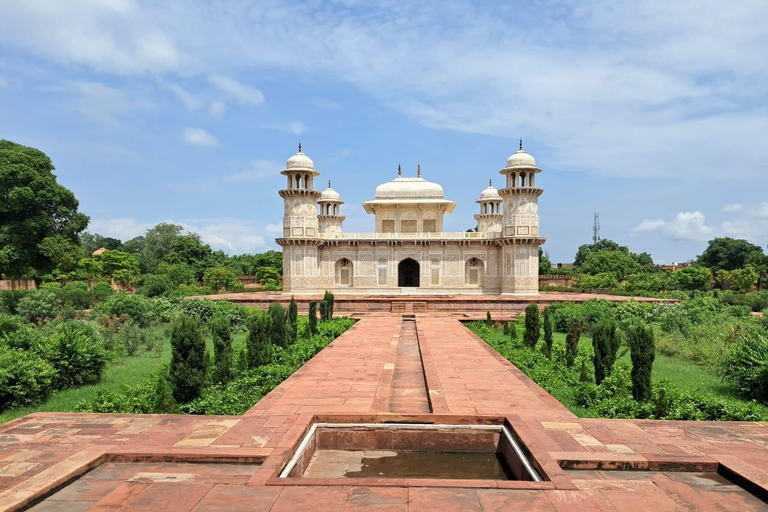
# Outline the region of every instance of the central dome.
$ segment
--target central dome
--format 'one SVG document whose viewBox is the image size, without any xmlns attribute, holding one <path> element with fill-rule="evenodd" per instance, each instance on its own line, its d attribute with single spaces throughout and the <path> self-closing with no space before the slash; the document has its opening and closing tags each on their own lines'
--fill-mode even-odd
<svg viewBox="0 0 768 512">
<path fill-rule="evenodd" d="M 396 179 L 382 184 L 376 188 L 375 195 L 375 200 L 390 199 L 444 199 L 444 194 L 443 189 L 439 184 L 428 181 L 420 177 L 397 177 Z"/>
</svg>

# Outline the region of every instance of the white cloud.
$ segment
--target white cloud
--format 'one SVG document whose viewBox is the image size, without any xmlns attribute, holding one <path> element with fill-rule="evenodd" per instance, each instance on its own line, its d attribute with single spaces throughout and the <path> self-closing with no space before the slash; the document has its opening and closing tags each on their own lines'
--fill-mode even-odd
<svg viewBox="0 0 768 512">
<path fill-rule="evenodd" d="M 258 89 L 248 86 L 226 76 L 216 74 L 209 77 L 210 82 L 221 91 L 225 93 L 228 97 L 242 104 L 253 106 L 258 106 L 264 103 L 264 96 Z"/>
<path fill-rule="evenodd" d="M 764 219 L 768 220 L 768 202 L 763 202 L 756 207 L 751 213 L 752 216 L 758 219 Z"/>
<path fill-rule="evenodd" d="M 223 117 L 227 110 L 227 106 L 225 102 L 218 100 L 212 102 L 209 108 L 209 112 L 212 116 L 217 117 Z"/>
<path fill-rule="evenodd" d="M 204 130 L 199 128 L 188 127 L 183 130 L 182 139 L 188 144 L 196 146 L 209 147 L 215 147 L 219 145 L 218 139 Z"/>
<path fill-rule="evenodd" d="M 44 91 L 63 94 L 69 97 L 68 103 L 70 107 L 98 122 L 115 128 L 121 124 L 118 118 L 123 115 L 135 114 L 136 110 L 150 110 L 152 106 L 139 91 L 128 92 L 102 83 L 78 80 L 70 80 L 56 86 L 42 88 Z"/>
<path fill-rule="evenodd" d="M 214 250 L 223 250 L 229 253 L 261 252 L 267 249 L 267 242 L 271 240 L 275 234 L 280 232 L 282 228 L 278 226 L 279 230 L 275 232 L 275 224 L 264 224 L 253 219 L 227 218 L 189 219 L 174 220 L 168 219 L 151 223 L 137 220 L 133 218 L 93 219 L 89 227 L 90 232 L 113 237 L 126 241 L 137 236 L 142 236 L 148 230 L 160 222 L 167 222 L 183 226 L 188 231 L 199 234 L 204 242 L 210 244 Z"/>
<path fill-rule="evenodd" d="M 298 121 L 293 121 L 295 122 L 290 122 L 286 125 L 285 130 L 296 135 L 301 135 L 307 131 L 307 127 L 302 122 Z"/>
<path fill-rule="evenodd" d="M 249 168 L 243 171 L 229 175 L 225 179 L 228 181 L 235 182 L 259 180 L 259 179 L 278 176 L 282 166 L 275 162 L 268 160 L 254 160 L 249 163 Z"/>
<path fill-rule="evenodd" d="M 712 227 L 706 225 L 706 220 L 703 213 L 696 211 L 694 212 L 680 212 L 672 221 L 658 220 L 645 220 L 634 229 L 635 232 L 641 232 L 660 231 L 670 238 L 675 240 L 698 241 L 706 241 L 713 237 L 714 231 Z"/>
<path fill-rule="evenodd" d="M 200 109 L 205 104 L 202 100 L 177 84 L 171 82 L 163 84 L 165 88 L 173 92 L 183 103 L 188 110 L 193 111 Z"/>
<path fill-rule="evenodd" d="M 341 110 L 341 105 L 334 101 L 328 99 L 322 98 L 315 98 L 311 101 L 317 108 L 329 110 Z"/>
<path fill-rule="evenodd" d="M 735 203 L 737 204 L 728 204 L 723 206 L 722 209 L 723 212 L 735 212 L 740 211 L 744 208 L 742 204 Z"/>
</svg>

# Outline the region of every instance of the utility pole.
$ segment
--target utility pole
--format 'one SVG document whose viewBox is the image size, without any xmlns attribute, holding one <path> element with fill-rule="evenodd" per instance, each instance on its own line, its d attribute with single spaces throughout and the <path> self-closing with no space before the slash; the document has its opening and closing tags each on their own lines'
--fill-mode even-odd
<svg viewBox="0 0 768 512">
<path fill-rule="evenodd" d="M 600 233 L 600 229 L 599 212 L 594 212 L 593 231 L 593 245 L 601 240 Z"/>
</svg>

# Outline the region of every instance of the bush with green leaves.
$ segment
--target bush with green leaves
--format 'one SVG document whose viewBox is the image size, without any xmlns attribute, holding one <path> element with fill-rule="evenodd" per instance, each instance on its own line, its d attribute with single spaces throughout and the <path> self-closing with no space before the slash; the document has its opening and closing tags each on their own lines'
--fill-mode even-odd
<svg viewBox="0 0 768 512">
<path fill-rule="evenodd" d="M 0 312 L 14 315 L 17 314 L 17 306 L 21 299 L 28 294 L 34 291 L 22 290 L 0 290 Z"/>
<path fill-rule="evenodd" d="M 32 405 L 45 399 L 52 390 L 57 373 L 53 365 L 35 352 L 13 348 L 0 343 L 0 411 L 10 408 Z"/>
<path fill-rule="evenodd" d="M 547 357 L 551 357 L 553 342 L 553 334 L 551 316 L 549 306 L 544 309 L 543 329 L 544 331 L 544 352 Z"/>
<path fill-rule="evenodd" d="M 148 348 L 149 344 L 149 335 L 146 330 L 139 327 L 136 323 L 131 320 L 127 320 L 119 325 L 115 338 L 118 347 L 124 350 L 126 354 L 130 356 L 135 354 L 138 349 L 143 346 Z"/>
<path fill-rule="evenodd" d="M 101 281 L 94 284 L 91 288 L 91 304 L 92 306 L 104 301 L 105 300 L 116 293 L 115 291 L 109 283 Z"/>
<path fill-rule="evenodd" d="M 22 318 L 16 315 L 12 315 L 3 313 L 0 313 L 0 340 L 7 334 L 15 332 L 21 329 L 23 324 Z"/>
<path fill-rule="evenodd" d="M 230 269 L 221 267 L 213 267 L 206 270 L 203 276 L 203 282 L 206 287 L 214 291 L 241 291 L 243 288 L 243 284 L 237 279 L 237 275 Z"/>
<path fill-rule="evenodd" d="M 102 302 L 97 305 L 94 309 L 94 313 L 105 316 L 113 320 L 122 321 L 129 319 L 134 321 L 141 327 L 146 327 L 155 319 L 156 315 L 155 307 L 152 300 L 142 295 L 120 292 L 112 295 Z"/>
<path fill-rule="evenodd" d="M 173 395 L 178 403 L 187 403 L 198 397 L 204 386 L 208 363 L 208 358 L 206 354 L 204 334 L 199 319 L 182 316 L 174 321 L 171 327 L 171 345 L 172 351 L 169 371 L 170 379 L 173 389 Z"/>
<path fill-rule="evenodd" d="M 91 305 L 91 294 L 86 283 L 82 282 L 71 282 L 64 286 L 59 292 L 59 297 L 64 306 L 79 310 L 89 309 Z"/>
<path fill-rule="evenodd" d="M 144 277 L 143 282 L 140 288 L 141 293 L 149 297 L 155 297 L 164 295 L 171 290 L 171 285 L 168 279 L 164 275 L 149 274 Z"/>
<path fill-rule="evenodd" d="M 525 328 L 523 340 L 525 345 L 534 350 L 540 337 L 540 322 L 539 309 L 537 304 L 533 303 L 527 306 L 525 310 Z"/>
<path fill-rule="evenodd" d="M 54 384 L 55 389 L 63 389 L 97 381 L 101 378 L 108 359 L 104 344 L 95 327 L 91 323 L 80 321 L 67 321 L 54 325 L 38 349 L 41 355 L 54 366 L 57 372 Z"/>
<path fill-rule="evenodd" d="M 735 385 L 743 395 L 758 400 L 768 403 L 768 333 L 755 329 L 744 335 L 736 346 L 727 357 L 722 365 L 723 379 Z"/>
<path fill-rule="evenodd" d="M 55 292 L 48 290 L 38 290 L 27 294 L 20 300 L 16 306 L 16 313 L 28 321 L 38 324 L 42 324 L 46 321 L 57 317 L 61 310 L 61 304 Z"/>
</svg>

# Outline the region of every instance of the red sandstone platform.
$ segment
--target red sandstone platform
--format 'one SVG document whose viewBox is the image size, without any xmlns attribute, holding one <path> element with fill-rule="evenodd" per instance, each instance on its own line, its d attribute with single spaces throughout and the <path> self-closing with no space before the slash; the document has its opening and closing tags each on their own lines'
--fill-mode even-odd
<svg viewBox="0 0 768 512">
<path fill-rule="evenodd" d="M 0 511 L 16 511 L 32 504 L 35 511 L 269 511 L 304 510 L 321 511 L 524 510 L 571 511 L 764 510 L 767 506 L 736 486 L 710 486 L 700 472 L 731 471 L 748 484 L 768 489 L 768 427 L 760 422 L 679 422 L 579 419 L 449 315 L 416 314 L 417 345 L 413 344 L 401 314 L 368 315 L 241 417 L 202 417 L 171 415 L 125 415 L 50 413 L 34 414 L 0 426 Z M 276 476 L 313 422 L 386 422 L 457 424 L 508 423 L 550 480 L 542 482 L 514 482 L 404 479 L 395 483 L 370 479 L 283 481 Z M 636 471 L 610 471 L 618 467 Z"/>
</svg>

